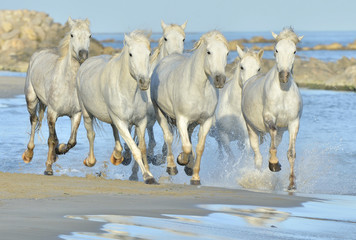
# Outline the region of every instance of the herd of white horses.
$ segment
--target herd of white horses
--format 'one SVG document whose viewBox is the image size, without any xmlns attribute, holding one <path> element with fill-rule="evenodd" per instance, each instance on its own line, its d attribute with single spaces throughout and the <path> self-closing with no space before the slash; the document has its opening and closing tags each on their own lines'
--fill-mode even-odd
<svg viewBox="0 0 356 240">
<path fill-rule="evenodd" d="M 274 48 L 275 64 L 264 76 L 260 73 L 263 50 L 256 52 L 249 50 L 243 51 L 237 45 L 237 51 L 240 58 L 231 79 L 227 79 L 225 69 L 227 64 L 228 42 L 219 31 L 211 31 L 201 36 L 189 54 L 183 54 L 186 22 L 182 25 L 161 23 L 163 34 L 156 49 L 151 53 L 149 36 L 141 31 L 134 31 L 124 36 L 124 46 L 120 53 L 113 56 L 105 55 L 89 57 L 89 48 L 91 35 L 89 20 L 73 20 L 69 17 L 68 22 L 70 29 L 57 48 L 38 51 L 31 58 L 26 77 L 25 94 L 31 125 L 31 137 L 22 158 L 27 164 L 33 157 L 35 131 L 39 129 L 46 109 L 49 129 L 48 154 L 44 174 L 53 175 L 52 165 L 58 159 L 57 155 L 66 153 L 76 145 L 76 136 L 82 115 L 89 140 L 89 153 L 83 164 L 90 167 L 95 164 L 93 121 L 96 119 L 111 124 L 115 141 L 115 146 L 111 156 L 111 162 L 115 165 L 122 163 L 126 165 L 131 161 L 131 153 L 135 161 L 131 179 L 137 179 L 138 168 L 140 169 L 145 183 L 152 184 L 157 182 L 149 169 L 149 163 L 160 164 L 167 161 L 167 173 L 175 176 L 178 172 L 172 151 L 173 133 L 177 129 L 182 145 L 182 151 L 177 158 L 177 163 L 184 166 L 185 173 L 191 177 L 191 185 L 200 185 L 200 166 L 208 133 L 217 140 L 220 151 L 224 150 L 233 159 L 230 141 L 238 140 L 240 150 L 251 147 L 254 152 L 255 168 L 262 169 L 262 157 L 259 147 L 265 133 L 269 133 L 271 137 L 269 164 L 269 170 L 276 172 L 282 169 L 276 154 L 284 131 L 289 130 L 289 146 L 287 155 L 290 165 L 289 190 L 295 189 L 294 163 L 296 158 L 295 145 L 302 109 L 302 98 L 292 76 L 297 43 L 304 37 L 298 37 L 291 28 L 284 29 L 279 35 L 272 33 L 276 43 Z M 59 144 L 55 127 L 57 117 L 69 116 L 71 120 L 71 135 L 67 144 Z M 155 143 L 153 126 L 157 120 L 162 130 L 165 143 L 162 149 L 164 161 L 158 159 L 154 154 Z M 194 128 L 199 125 L 198 142 L 194 152 L 191 139 Z M 150 139 L 146 149 L 145 137 L 146 128 Z M 135 137 L 131 133 L 131 128 L 135 126 Z M 127 147 L 123 146 L 119 136 L 125 141 Z"/>
</svg>

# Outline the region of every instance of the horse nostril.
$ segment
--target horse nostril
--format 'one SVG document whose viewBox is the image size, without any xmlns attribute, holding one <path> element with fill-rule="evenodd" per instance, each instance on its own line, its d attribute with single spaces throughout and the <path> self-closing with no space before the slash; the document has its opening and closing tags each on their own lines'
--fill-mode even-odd
<svg viewBox="0 0 356 240">
<path fill-rule="evenodd" d="M 88 57 L 88 51 L 83 49 L 79 51 L 79 57 L 82 59 L 87 59 Z"/>
</svg>

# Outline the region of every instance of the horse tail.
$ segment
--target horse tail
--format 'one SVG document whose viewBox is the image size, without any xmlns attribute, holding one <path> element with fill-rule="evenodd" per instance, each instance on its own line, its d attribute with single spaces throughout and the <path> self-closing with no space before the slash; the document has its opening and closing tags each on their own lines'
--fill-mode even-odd
<svg viewBox="0 0 356 240">
<path fill-rule="evenodd" d="M 41 128 L 43 119 L 44 118 L 44 114 L 46 107 L 41 101 L 40 103 L 39 101 L 37 110 L 38 114 L 38 121 L 36 127 L 36 131 L 39 132 Z"/>
</svg>

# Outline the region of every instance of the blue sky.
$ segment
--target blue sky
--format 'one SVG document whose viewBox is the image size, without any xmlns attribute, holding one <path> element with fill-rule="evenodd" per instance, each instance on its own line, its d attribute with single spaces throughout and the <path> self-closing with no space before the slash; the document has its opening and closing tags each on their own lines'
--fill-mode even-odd
<svg viewBox="0 0 356 240">
<path fill-rule="evenodd" d="M 215 29 L 222 31 L 279 31 L 286 26 L 292 26 L 298 31 L 323 31 L 334 30 L 345 31 L 356 31 L 356 1 L 350 0 L 250 0 L 173 0 L 124 0 L 58 0 L 54 1 L 48 0 L 13 0 L 1 2 L 0 9 L 28 9 L 47 12 L 55 21 L 64 24 L 70 15 L 73 18 L 88 18 L 91 22 L 91 30 L 95 33 L 129 32 L 136 29 L 146 29 L 155 32 L 161 32 L 160 22 L 162 18 L 167 23 L 174 23 L 181 24 L 188 20 L 186 32 L 203 32 Z"/>
</svg>

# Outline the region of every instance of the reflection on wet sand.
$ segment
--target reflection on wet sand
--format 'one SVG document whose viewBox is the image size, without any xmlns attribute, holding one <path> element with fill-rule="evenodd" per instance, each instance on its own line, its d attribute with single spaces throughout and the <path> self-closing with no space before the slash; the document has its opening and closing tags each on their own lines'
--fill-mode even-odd
<svg viewBox="0 0 356 240">
<path fill-rule="evenodd" d="M 162 215 L 162 218 L 134 216 L 104 215 L 70 216 L 67 218 L 95 221 L 105 223 L 101 229 L 104 233 L 92 233 L 78 232 L 74 233 L 70 236 L 61 235 L 61 239 L 87 239 L 94 236 L 100 239 L 193 239 L 235 239 L 237 230 L 235 227 L 243 225 L 243 220 L 251 226 L 260 227 L 274 227 L 274 225 L 287 219 L 291 214 L 271 208 L 260 207 L 254 208 L 239 208 L 233 206 L 219 205 L 200 205 L 200 207 L 214 212 L 206 216 L 192 216 L 168 215 Z"/>
</svg>

